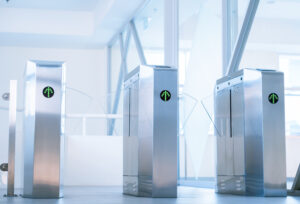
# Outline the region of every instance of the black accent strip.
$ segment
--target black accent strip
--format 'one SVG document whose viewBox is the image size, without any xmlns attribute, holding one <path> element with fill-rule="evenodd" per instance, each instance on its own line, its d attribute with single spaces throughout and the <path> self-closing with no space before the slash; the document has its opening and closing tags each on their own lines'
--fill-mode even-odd
<svg viewBox="0 0 300 204">
<path fill-rule="evenodd" d="M 129 124 L 129 129 L 128 136 L 131 136 L 131 88 L 129 88 L 129 101 L 128 105 L 129 103 L 129 107 L 128 114 L 129 112 L 128 116 Z"/>
<path fill-rule="evenodd" d="M 233 134 L 232 136 L 232 91 L 230 88 L 230 136 L 232 139 Z"/>
</svg>

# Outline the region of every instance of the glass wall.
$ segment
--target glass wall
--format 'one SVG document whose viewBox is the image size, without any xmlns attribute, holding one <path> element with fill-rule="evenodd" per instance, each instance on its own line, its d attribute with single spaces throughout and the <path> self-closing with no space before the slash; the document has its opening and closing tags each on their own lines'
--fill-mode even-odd
<svg viewBox="0 0 300 204">
<path fill-rule="evenodd" d="M 222 0 L 179 0 L 179 103 L 180 107 L 179 140 L 179 160 L 180 184 L 194 185 L 208 187 L 214 187 L 215 169 L 215 142 L 212 118 L 213 118 L 213 101 L 214 87 L 216 80 L 222 77 Z M 298 28 L 300 1 L 263 0 L 260 4 L 241 63 L 239 68 L 259 68 L 279 70 L 285 72 L 286 90 L 286 123 L 287 167 L 288 177 L 294 177 L 300 160 L 293 155 L 299 155 L 300 136 L 300 113 L 296 105 L 300 102 L 300 85 L 297 78 L 300 73 L 298 69 L 300 65 L 300 41 L 298 37 L 300 33 Z M 152 0 L 139 12 L 134 21 L 147 64 L 164 64 L 164 1 Z M 249 2 L 249 0 L 232 0 L 232 50 L 240 32 Z M 112 48 L 112 98 L 114 102 L 121 62 L 120 47 L 117 41 Z M 129 72 L 141 63 L 135 41 L 131 33 L 128 51 L 127 66 Z M 122 126 L 120 120 L 113 134 L 121 134 Z M 118 113 L 122 114 L 122 93 L 119 102 Z M 128 26 L 122 34 L 125 42 Z"/>
<path fill-rule="evenodd" d="M 222 76 L 222 17 L 222 0 L 205 1 L 191 0 L 181 0 L 179 6 L 179 45 L 180 49 L 179 54 L 179 72 L 180 94 L 180 184 L 188 184 L 204 186 L 214 186 L 213 182 L 215 175 L 215 139 L 213 135 L 212 123 L 210 119 L 213 115 L 213 97 L 215 81 Z"/>
<path fill-rule="evenodd" d="M 163 65 L 164 63 L 164 1 L 158 0 L 151 0 L 140 10 L 133 20 L 134 25 L 136 29 L 138 39 L 134 38 L 132 27 L 129 23 L 126 27 L 122 32 L 123 42 L 123 49 L 126 48 L 126 40 L 129 32 L 129 36 L 128 53 L 126 59 L 126 66 L 128 73 L 133 70 L 142 63 L 139 55 L 144 54 L 147 64 L 152 65 Z M 117 114 L 122 114 L 123 108 L 123 81 L 125 74 L 120 77 L 121 57 L 120 42 L 118 37 L 115 41 L 111 49 L 112 50 L 111 61 L 111 82 L 112 90 L 110 94 L 111 98 L 111 105 L 113 109 L 114 103 L 118 104 Z M 113 125 L 113 135 L 122 135 L 122 120 L 115 120 L 115 125 Z M 119 97 L 115 98 L 119 88 L 121 91 Z M 139 42 L 142 50 L 138 50 Z"/>
<path fill-rule="evenodd" d="M 160 0 L 151 0 L 146 6 L 135 18 L 135 22 L 144 52 L 147 64 L 152 65 L 164 65 L 164 1 Z"/>
<path fill-rule="evenodd" d="M 286 122 L 286 140 L 287 162 L 287 177 L 292 178 L 295 176 L 300 160 L 299 156 L 300 152 L 299 144 L 300 146 L 300 111 L 299 107 L 300 97 L 300 82 L 299 78 L 300 74 L 300 40 L 299 36 L 300 32 L 299 25 L 300 19 L 300 15 L 299 11 L 300 7 L 300 1 L 263 0 L 260 3 L 257 13 L 241 63 L 240 68 L 258 68 L 278 70 L 284 72 L 285 78 L 285 100 Z"/>
<path fill-rule="evenodd" d="M 116 114 L 122 114 L 123 112 L 123 91 L 122 86 L 120 87 L 120 91 L 118 97 L 117 95 L 119 87 L 117 86 L 123 85 L 119 81 L 121 80 L 122 83 L 123 77 L 123 75 L 120 75 L 121 65 L 122 60 L 120 46 L 119 38 L 117 38 L 111 48 L 111 81 L 110 79 L 111 87 L 111 92 L 106 94 L 108 98 L 109 96 L 110 100 L 111 110 L 112 112 L 115 107 L 113 106 L 116 106 Z M 123 125 L 122 120 L 110 119 L 108 119 L 108 126 L 109 130 L 108 134 L 113 135 L 120 136 L 122 135 Z M 123 35 L 123 42 L 125 42 L 126 30 Z"/>
</svg>

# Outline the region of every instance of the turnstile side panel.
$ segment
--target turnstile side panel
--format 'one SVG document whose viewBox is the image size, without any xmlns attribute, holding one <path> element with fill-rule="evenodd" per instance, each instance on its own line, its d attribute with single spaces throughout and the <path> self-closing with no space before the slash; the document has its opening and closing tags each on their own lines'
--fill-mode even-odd
<svg viewBox="0 0 300 204">
<path fill-rule="evenodd" d="M 23 134 L 24 140 L 24 171 L 23 180 L 24 184 L 23 193 L 25 195 L 32 195 L 33 187 L 32 189 L 33 183 L 34 149 L 34 137 L 33 137 L 35 130 L 35 101 L 36 95 L 35 97 L 36 83 L 36 64 L 30 61 L 27 64 L 24 89 L 25 94 L 24 107 L 25 107 L 24 114 L 24 124 L 23 128 L 24 136 Z"/>
<path fill-rule="evenodd" d="M 217 182 L 216 191 L 219 193 L 228 193 L 241 195 L 245 193 L 245 180 L 244 137 L 244 103 L 243 101 L 244 97 L 243 84 L 240 76 L 227 82 L 228 86 L 227 89 L 223 87 L 220 91 L 216 90 L 215 95 L 215 122 L 217 130 L 216 132 L 217 140 Z M 235 83 L 230 83 L 234 80 Z M 235 84 L 232 86 L 229 84 Z"/>
<path fill-rule="evenodd" d="M 245 151 L 246 183 L 246 193 L 250 195 L 263 195 L 263 141 L 262 116 L 263 112 L 262 107 L 262 81 L 261 72 L 249 70 L 245 70 L 244 75 L 245 109 Z"/>
<path fill-rule="evenodd" d="M 236 176 L 244 176 L 245 174 L 245 164 L 244 143 L 244 94 L 243 83 L 240 83 L 232 87 L 231 92 L 231 111 L 232 119 L 231 124 L 232 128 L 233 148 L 233 174 Z M 239 189 L 242 189 L 240 188 L 236 187 Z M 241 181 L 240 184 L 242 183 Z"/>
<path fill-rule="evenodd" d="M 178 116 L 177 71 L 173 70 L 159 69 L 154 69 L 154 88 L 153 92 L 154 110 L 154 123 L 153 146 L 153 197 L 177 197 L 177 130 Z M 166 101 L 162 100 L 160 95 L 163 90 L 166 90 L 170 92 L 171 96 L 170 100 Z"/>
<path fill-rule="evenodd" d="M 152 187 L 153 165 L 152 161 L 153 157 L 153 113 L 154 109 L 153 99 L 154 77 L 153 68 L 145 66 L 140 66 L 139 82 L 138 105 L 139 107 L 138 111 L 139 119 L 138 130 L 139 144 L 138 157 L 139 163 L 138 161 L 139 190 L 140 195 L 145 196 L 152 196 Z"/>
<path fill-rule="evenodd" d="M 61 114 L 60 139 L 60 188 L 59 197 L 63 197 L 64 195 L 64 189 L 63 191 L 64 185 L 64 173 L 63 175 L 64 170 L 64 166 L 65 160 L 64 161 L 65 149 L 65 140 L 66 114 L 66 65 L 64 62 L 61 67 L 62 69 L 61 94 Z"/>
<path fill-rule="evenodd" d="M 62 86 L 62 68 L 54 68 L 49 71 L 49 68 L 37 67 L 36 96 L 36 110 L 35 133 L 34 152 L 35 150 L 34 159 L 33 191 L 33 196 L 42 197 L 60 197 L 60 168 L 61 138 L 61 116 Z M 43 94 L 43 89 L 48 86 L 51 86 L 54 90 L 54 95 L 50 98 L 46 98 Z"/>
<path fill-rule="evenodd" d="M 263 158 L 264 166 L 264 196 L 287 196 L 286 183 L 286 171 L 285 136 L 285 124 L 284 101 L 284 81 L 283 73 L 274 73 L 264 72 L 262 75 L 263 82 L 262 87 L 263 118 L 263 148 L 264 154 Z M 277 103 L 273 104 L 269 102 L 269 95 L 272 93 L 276 93 L 279 98 Z"/>
<path fill-rule="evenodd" d="M 125 194 L 129 194 L 138 195 L 138 101 L 139 85 L 139 81 L 135 81 L 124 89 L 123 117 L 123 147 L 124 151 L 123 156 L 123 191 Z"/>
<path fill-rule="evenodd" d="M 219 135 L 217 135 L 217 174 L 221 176 L 232 176 L 233 174 L 233 166 L 232 147 L 231 143 L 232 145 L 232 140 L 230 137 L 230 88 L 226 88 L 218 92 L 217 93 L 215 97 L 216 102 L 215 107 L 215 119 L 216 127 L 218 130 Z"/>
</svg>

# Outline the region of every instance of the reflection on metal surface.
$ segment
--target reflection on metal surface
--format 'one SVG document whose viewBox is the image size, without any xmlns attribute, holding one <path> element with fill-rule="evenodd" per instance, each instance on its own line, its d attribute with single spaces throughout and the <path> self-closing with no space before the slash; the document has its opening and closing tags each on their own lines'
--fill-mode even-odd
<svg viewBox="0 0 300 204">
<path fill-rule="evenodd" d="M 283 73 L 274 71 L 245 69 L 218 80 L 215 91 L 215 124 L 219 134 L 217 136 L 217 182 L 216 191 L 222 193 L 241 194 L 263 196 L 286 196 L 287 192 L 286 188 L 285 127 L 284 102 L 284 90 Z M 278 101 L 273 103 L 274 100 L 269 101 L 270 94 L 275 93 L 278 97 Z"/>
<path fill-rule="evenodd" d="M 15 80 L 11 80 L 10 83 L 9 105 L 9 142 L 8 159 L 8 163 L 7 192 L 7 197 L 11 197 L 15 196 L 14 192 L 15 172 L 15 154 L 16 134 L 16 121 L 17 101 L 17 81 Z"/>
<path fill-rule="evenodd" d="M 177 70 L 167 67 L 145 66 L 141 65 L 126 76 L 124 87 L 123 130 L 123 193 L 131 195 L 153 197 L 177 197 L 177 130 L 178 116 L 177 77 Z M 162 100 L 160 95 L 163 90 L 167 90 L 173 96 L 166 100 Z"/>
<path fill-rule="evenodd" d="M 35 198 L 58 198 L 63 196 L 62 187 L 62 174 L 64 149 L 65 101 L 65 64 L 60 62 L 28 61 L 27 66 L 25 83 L 25 100 L 24 123 L 24 189 L 23 196 Z M 43 91 L 46 87 L 52 87 L 55 92 L 51 97 L 45 97 Z"/>
</svg>

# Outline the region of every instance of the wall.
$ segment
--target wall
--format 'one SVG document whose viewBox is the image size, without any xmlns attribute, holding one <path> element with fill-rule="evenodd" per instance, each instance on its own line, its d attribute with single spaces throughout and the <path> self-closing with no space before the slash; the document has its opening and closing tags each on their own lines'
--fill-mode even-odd
<svg viewBox="0 0 300 204">
<path fill-rule="evenodd" d="M 67 65 L 66 80 L 67 84 L 66 97 L 66 110 L 67 114 L 82 114 L 86 113 L 99 114 L 105 113 L 106 101 L 106 56 L 105 49 L 60 49 L 38 48 L 14 47 L 0 47 L 0 95 L 9 90 L 9 79 L 18 79 L 18 107 L 20 111 L 17 116 L 17 137 L 16 160 L 16 188 L 22 187 L 23 163 L 22 127 L 23 91 L 23 78 L 26 61 L 30 59 L 42 60 L 65 61 Z M 87 121 L 87 127 L 89 132 L 96 136 L 81 136 L 81 120 L 67 120 L 66 133 L 67 131 L 65 158 L 65 185 L 121 185 L 122 161 L 121 157 L 122 147 L 122 141 L 120 137 L 109 138 L 102 136 L 106 134 L 106 120 L 102 119 L 97 121 Z M 7 162 L 8 126 L 8 110 L 8 102 L 4 101 L 0 98 L 0 127 L 1 131 L 0 140 L 0 163 Z M 115 170 L 107 172 L 107 166 L 115 167 Z M 1 172 L 3 177 L 0 181 L 0 187 L 5 187 L 2 182 L 5 174 Z M 111 160 L 112 156 L 115 159 Z M 72 136 L 75 134 L 79 136 Z"/>
</svg>

